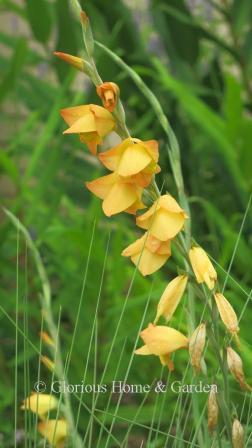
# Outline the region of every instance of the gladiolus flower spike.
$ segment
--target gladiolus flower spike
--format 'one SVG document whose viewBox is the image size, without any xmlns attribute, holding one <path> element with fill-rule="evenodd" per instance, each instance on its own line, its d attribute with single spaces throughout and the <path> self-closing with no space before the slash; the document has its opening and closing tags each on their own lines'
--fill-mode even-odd
<svg viewBox="0 0 252 448">
<path fill-rule="evenodd" d="M 98 159 L 105 168 L 111 172 L 85 183 L 88 190 L 101 199 L 103 212 L 108 217 L 124 212 L 136 215 L 136 225 L 145 232 L 123 250 L 122 256 L 129 257 L 143 276 L 151 275 L 161 268 L 171 256 L 171 243 L 181 231 L 185 231 L 184 242 L 191 244 L 192 240 L 185 224 L 188 217 L 185 211 L 169 193 L 161 194 L 156 185 L 155 176 L 160 172 L 158 142 L 154 140 L 144 141 L 130 136 L 126 125 L 124 110 L 119 98 L 120 92 L 119 87 L 112 81 L 103 82 L 95 66 L 93 57 L 94 41 L 89 19 L 77 4 L 78 14 L 81 18 L 85 50 L 84 60 L 78 57 L 59 52 L 55 53 L 57 57 L 87 74 L 95 85 L 97 93 L 104 107 L 93 104 L 84 105 L 62 109 L 61 114 L 68 126 L 63 134 L 78 134 L 81 142 L 86 144 L 93 155 L 97 155 L 97 147 L 103 143 L 104 138 L 114 131 L 121 139 L 119 143 L 99 152 Z M 162 365 L 166 365 L 170 371 L 174 369 L 171 354 L 182 348 L 188 349 L 191 364 L 196 374 L 201 371 L 206 340 L 206 323 L 200 323 L 189 338 L 171 326 L 155 324 L 162 318 L 169 322 L 173 317 L 182 300 L 186 300 L 185 291 L 190 280 L 189 273 L 175 276 L 167 285 L 157 305 L 154 323 L 151 323 L 139 334 L 145 344 L 136 350 L 135 354 L 145 356 L 151 355 L 158 356 Z M 222 293 L 216 292 L 217 273 L 209 257 L 203 248 L 193 245 L 188 252 L 191 267 L 197 283 L 201 285 L 205 284 L 214 298 L 220 317 L 227 330 L 238 340 L 238 319 L 232 306 Z M 62 418 L 56 427 L 56 420 L 41 421 L 37 430 L 54 446 L 64 441 L 67 435 L 67 422 Z M 243 389 L 251 391 L 250 385 L 246 382 L 241 357 L 229 346 L 227 352 L 227 362 L 229 370 Z M 208 400 L 208 427 L 211 434 L 217 429 L 219 409 L 216 392 L 211 391 Z M 232 430 L 233 447 L 238 448 L 243 446 L 243 429 L 239 421 L 235 419 Z M 49 404 L 47 396 L 43 394 L 37 411 L 42 418 L 45 409 L 50 410 L 55 402 Z M 25 400 L 24 405 L 34 413 L 35 396 Z M 42 357 L 42 362 L 51 370 L 56 369 L 53 363 L 48 357 Z M 185 246 L 181 251 L 181 245 L 176 244 L 181 256 L 185 257 Z M 45 332 L 41 337 L 45 343 L 51 344 Z M 184 197 L 185 209 L 189 208 L 184 191 L 179 191 Z M 215 357 L 221 364 L 222 356 Z M 51 440 L 54 432 L 57 440 Z M 217 355 L 218 348 L 213 346 Z M 215 326 L 212 325 L 215 337 Z"/>
</svg>

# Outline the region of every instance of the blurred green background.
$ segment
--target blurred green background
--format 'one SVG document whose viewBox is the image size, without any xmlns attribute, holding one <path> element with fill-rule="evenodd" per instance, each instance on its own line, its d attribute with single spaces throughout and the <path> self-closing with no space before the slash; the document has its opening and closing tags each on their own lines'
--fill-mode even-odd
<svg viewBox="0 0 252 448">
<path fill-rule="evenodd" d="M 144 326 L 153 319 L 157 302 L 167 282 L 176 272 L 175 257 L 151 278 L 142 278 L 137 272 L 130 290 L 134 267 L 119 254 L 138 234 L 131 216 L 121 215 L 108 219 L 102 215 L 100 201 L 86 190 L 83 182 L 102 175 L 104 171 L 75 136 L 61 136 L 65 126 L 59 115 L 59 109 L 73 105 L 100 102 L 85 75 L 77 73 L 53 56 L 55 50 L 82 55 L 82 39 L 80 26 L 71 13 L 68 0 L 0 0 L 0 105 L 1 109 L 0 134 L 0 192 L 2 205 L 13 212 L 28 230 L 41 256 L 51 283 L 53 307 L 56 323 L 61 309 L 60 335 L 65 358 L 69 350 L 84 280 L 85 288 L 69 372 L 69 383 L 80 384 L 87 364 L 86 383 L 99 383 L 122 310 L 122 317 L 104 379 L 109 385 L 113 378 L 124 379 L 142 319 Z M 239 315 L 247 299 L 252 283 L 251 231 L 252 215 L 248 206 L 252 183 L 252 0 L 215 1 L 209 0 L 115 0 L 86 0 L 81 3 L 90 18 L 95 38 L 110 48 L 137 72 L 156 95 L 176 134 L 180 145 L 185 186 L 192 210 L 192 228 L 195 239 L 206 248 L 220 266 L 218 270 L 221 281 L 226 282 L 226 293 Z M 129 421 L 133 422 L 126 447 L 148 446 L 153 447 L 173 446 L 174 439 L 168 439 L 163 433 L 180 431 L 181 438 L 191 441 L 196 427 L 195 416 L 203 409 L 206 399 L 204 394 L 197 397 L 197 403 L 191 398 L 182 397 L 183 409 L 179 423 L 173 418 L 177 396 L 170 393 L 164 398 L 151 393 L 140 410 L 143 395 L 123 396 L 117 415 L 126 419 L 116 419 L 112 434 L 121 441 L 125 436 Z M 1 270 L 0 421 L 0 446 L 12 448 L 14 420 L 15 327 L 10 319 L 15 319 L 17 283 L 16 274 L 17 230 L 1 210 Z M 126 73 L 97 46 L 95 57 L 102 79 L 119 84 L 129 127 L 133 136 L 143 139 L 153 138 L 159 140 L 161 173 L 156 181 L 176 196 L 163 131 L 149 103 Z M 37 268 L 21 234 L 19 238 L 18 267 L 19 325 L 38 349 L 41 320 L 39 297 L 41 286 Z M 18 348 L 18 406 L 37 378 L 38 355 L 19 333 Z M 128 376 L 128 383 L 150 383 L 161 376 L 159 361 L 154 357 L 134 357 Z M 250 302 L 240 325 L 244 361 L 248 381 L 252 381 L 251 362 L 251 307 Z M 189 311 L 186 300 L 171 324 L 187 333 L 186 316 Z M 112 395 L 108 414 L 97 412 L 99 418 L 104 419 L 108 428 L 116 411 L 117 397 Z M 187 360 L 185 354 L 177 354 L 176 370 L 172 378 L 181 379 Z M 18 446 L 24 446 L 24 414 L 20 411 L 18 415 Z M 240 410 L 244 395 L 231 380 L 233 396 Z M 90 414 L 82 408 L 79 427 L 84 436 Z M 213 378 L 215 370 L 213 355 L 209 352 L 206 357 L 209 377 Z M 117 446 L 104 430 L 100 439 L 99 446 Z M 109 396 L 100 396 L 96 408 L 105 411 Z M 92 446 L 96 446 L 100 430 L 99 424 L 94 423 Z M 50 383 L 50 373 L 41 365 L 41 378 Z M 85 402 L 92 408 L 92 394 L 85 395 Z M 196 320 L 203 310 L 196 300 Z M 243 413 L 244 421 L 249 418 L 247 405 Z M 73 398 L 73 406 L 75 413 L 79 403 Z M 113 135 L 105 147 L 116 141 Z M 175 447 L 189 446 L 177 441 Z M 94 225 L 94 240 L 90 251 Z M 207 427 L 203 421 L 202 432 Z M 163 380 L 168 372 L 162 372 Z"/>
</svg>

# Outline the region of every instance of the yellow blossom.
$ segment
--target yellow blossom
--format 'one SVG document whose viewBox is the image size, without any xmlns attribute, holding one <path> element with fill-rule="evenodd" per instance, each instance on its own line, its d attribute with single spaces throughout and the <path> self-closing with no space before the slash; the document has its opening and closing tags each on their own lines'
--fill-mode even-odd
<svg viewBox="0 0 252 448">
<path fill-rule="evenodd" d="M 145 355 L 154 355 L 159 356 L 162 364 L 167 364 L 170 370 L 173 370 L 173 364 L 170 359 L 170 353 L 171 353 L 181 348 L 186 348 L 188 345 L 188 338 L 178 331 L 173 328 L 165 326 L 156 326 L 152 324 L 149 324 L 148 327 L 141 332 L 140 335 L 143 340 L 145 345 L 136 350 L 134 354 Z"/>
<path fill-rule="evenodd" d="M 159 317 L 163 315 L 168 322 L 173 315 L 184 293 L 187 284 L 188 278 L 186 275 L 179 275 L 170 282 L 162 295 L 157 308 L 157 312 L 156 317 L 154 323 L 158 322 Z"/>
<path fill-rule="evenodd" d="M 89 105 L 85 105 L 67 108 L 61 110 L 61 114 L 63 118 L 70 127 L 64 131 L 64 134 L 79 134 L 80 140 L 84 143 L 86 143 L 92 154 L 96 154 L 98 144 L 102 143 L 102 139 L 115 128 L 115 121 L 111 113 L 101 106 L 90 104 Z"/>
<path fill-rule="evenodd" d="M 29 410 L 33 412 L 33 413 L 37 413 L 40 417 L 44 417 L 45 414 L 48 414 L 48 412 L 58 407 L 58 400 L 52 395 L 45 394 L 39 393 L 32 393 L 31 395 L 24 400 L 21 406 L 21 409 L 25 410 Z"/>
<path fill-rule="evenodd" d="M 218 419 L 219 410 L 217 401 L 216 396 L 216 391 L 213 389 L 212 388 L 209 394 L 207 406 L 208 406 L 208 428 L 211 433 L 215 430 L 217 425 Z"/>
<path fill-rule="evenodd" d="M 238 320 L 236 314 L 233 308 L 229 302 L 224 296 L 224 295 L 220 293 L 217 293 L 214 295 L 217 307 L 221 318 L 224 324 L 230 333 L 235 334 L 239 333 Z"/>
<path fill-rule="evenodd" d="M 112 82 L 105 82 L 102 84 L 97 86 L 96 89 L 98 95 L 101 99 L 105 108 L 111 112 L 114 110 L 117 104 L 118 99 L 120 91 L 118 85 Z"/>
<path fill-rule="evenodd" d="M 206 327 L 205 323 L 202 323 L 195 329 L 190 339 L 189 344 L 189 352 L 191 360 L 191 364 L 194 368 L 197 373 L 200 372 L 201 368 L 201 359 L 205 344 L 206 336 Z"/>
<path fill-rule="evenodd" d="M 138 139 L 127 138 L 118 145 L 109 150 L 99 154 L 99 158 L 104 165 L 111 171 L 115 171 L 120 175 L 125 177 L 135 175 L 139 173 L 143 174 L 146 180 L 144 187 L 146 187 L 150 182 L 153 174 L 159 172 L 160 168 L 157 164 L 159 155 L 158 152 L 158 144 L 155 140 L 145 141 L 145 142 Z"/>
<path fill-rule="evenodd" d="M 59 420 L 46 420 L 38 423 L 38 430 L 48 441 L 53 447 L 57 447 L 62 446 L 61 443 L 66 439 L 68 431 L 67 424 L 66 420 L 62 419 L 57 419 Z"/>
<path fill-rule="evenodd" d="M 244 430 L 241 424 L 238 419 L 235 419 L 232 426 L 232 440 L 233 448 L 244 448 Z"/>
<path fill-rule="evenodd" d="M 141 200 L 143 188 L 136 183 L 137 179 L 132 176 L 130 177 L 120 177 L 117 173 L 113 173 L 86 183 L 86 187 L 93 193 L 101 199 L 103 199 L 102 207 L 105 215 L 110 216 L 125 211 L 132 214 L 135 214 L 137 210 L 145 207 Z"/>
<path fill-rule="evenodd" d="M 238 382 L 239 382 L 241 389 L 252 391 L 252 389 L 250 385 L 246 382 L 245 377 L 243 370 L 243 364 L 241 359 L 239 355 L 230 347 L 228 347 L 227 350 L 227 361 L 228 367 L 230 371 Z"/>
<path fill-rule="evenodd" d="M 142 237 L 138 239 L 133 243 L 128 246 L 122 253 L 123 256 L 130 256 L 133 263 L 136 265 L 143 276 L 152 274 L 163 266 L 163 265 L 171 255 L 170 241 L 163 242 L 157 239 L 149 234 L 145 233 Z"/>
<path fill-rule="evenodd" d="M 182 208 L 178 204 L 174 198 L 171 195 L 167 194 L 166 195 L 160 196 L 154 203 L 147 212 L 137 217 L 136 222 L 138 226 L 144 229 L 149 229 L 150 233 L 157 238 L 162 241 L 174 238 L 179 231 L 183 228 L 185 219 L 186 219 L 186 214 Z"/>
<path fill-rule="evenodd" d="M 213 289 L 215 285 L 217 278 L 217 274 L 208 256 L 204 250 L 200 247 L 195 246 L 190 249 L 189 254 L 190 261 L 197 281 L 199 283 L 206 283 L 209 289 Z"/>
<path fill-rule="evenodd" d="M 85 64 L 84 60 L 78 57 L 70 55 L 70 54 L 59 52 L 54 52 L 54 55 L 63 60 L 74 67 L 75 68 L 81 71 L 84 71 L 84 64 Z"/>
</svg>

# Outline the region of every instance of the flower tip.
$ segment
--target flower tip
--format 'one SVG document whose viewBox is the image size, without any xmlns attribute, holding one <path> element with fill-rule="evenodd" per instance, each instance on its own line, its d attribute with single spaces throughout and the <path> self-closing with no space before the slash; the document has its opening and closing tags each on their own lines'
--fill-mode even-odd
<svg viewBox="0 0 252 448">
<path fill-rule="evenodd" d="M 81 10 L 80 15 L 81 23 L 86 26 L 88 25 L 89 21 L 89 19 L 85 11 L 83 10 Z"/>
<path fill-rule="evenodd" d="M 84 69 L 84 60 L 76 56 L 71 55 L 66 53 L 56 51 L 54 54 L 55 56 L 64 61 L 75 68 L 81 71 L 85 70 Z"/>
</svg>

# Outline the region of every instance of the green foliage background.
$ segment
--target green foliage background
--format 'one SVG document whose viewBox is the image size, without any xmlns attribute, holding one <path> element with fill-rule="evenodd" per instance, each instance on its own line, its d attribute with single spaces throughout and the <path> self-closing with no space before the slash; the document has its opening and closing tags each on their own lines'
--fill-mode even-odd
<svg viewBox="0 0 252 448">
<path fill-rule="evenodd" d="M 122 310 L 124 310 L 103 382 L 110 384 L 113 378 L 124 379 L 143 317 L 144 326 L 153 319 L 157 302 L 167 282 L 176 272 L 175 258 L 151 278 L 142 278 L 128 261 L 120 256 L 122 249 L 135 239 L 138 232 L 131 217 L 123 215 L 109 219 L 103 216 L 100 202 L 84 188 L 83 181 L 93 179 L 104 172 L 75 137 L 63 137 L 64 124 L 59 116 L 59 108 L 93 102 L 99 104 L 94 89 L 84 77 L 53 57 L 54 50 L 81 55 L 82 43 L 80 26 L 71 13 L 68 0 L 27 0 L 23 1 L 1 0 L 0 5 L 1 18 L 0 45 L 0 92 L 1 120 L 0 146 L 1 204 L 14 213 L 28 230 L 41 256 L 51 283 L 53 307 L 56 323 L 61 309 L 60 334 L 64 356 L 69 352 L 81 295 L 83 299 L 69 371 L 69 383 L 79 384 L 87 365 L 85 383 L 99 383 Z M 180 142 L 185 185 L 192 209 L 192 228 L 195 239 L 206 248 L 219 265 L 218 272 L 226 287 L 226 294 L 240 316 L 251 289 L 251 229 L 252 217 L 249 201 L 252 184 L 252 51 L 252 0 L 212 1 L 153 0 L 138 2 L 98 0 L 86 0 L 83 5 L 91 21 L 95 38 L 111 49 L 138 73 L 158 98 Z M 14 387 L 15 363 L 15 315 L 17 292 L 19 299 L 18 325 L 38 350 L 41 319 L 39 300 L 41 285 L 37 270 L 23 237 L 19 234 L 19 245 L 17 258 L 17 231 L 5 214 L 1 211 L 1 324 L 0 367 L 1 373 L 0 396 L 0 446 L 13 447 L 14 430 L 15 394 L 18 405 L 32 387 L 38 375 L 38 354 L 20 333 L 18 339 L 18 386 Z M 154 447 L 173 446 L 201 446 L 199 433 L 203 434 L 205 446 L 212 446 L 207 435 L 205 416 L 198 432 L 196 420 L 204 410 L 206 398 L 202 393 L 195 398 L 182 397 L 179 419 L 175 411 L 177 396 L 169 392 L 164 398 L 152 393 L 140 408 L 144 395 L 123 396 L 112 433 L 122 443 L 131 420 L 132 426 L 125 446 L 133 447 L 144 446 Z M 158 184 L 176 195 L 162 128 L 150 104 L 128 75 L 101 48 L 96 47 L 97 66 L 104 80 L 111 80 L 119 84 L 131 134 L 142 139 L 156 138 L 159 142 L 162 172 L 157 179 Z M 167 378 L 156 357 L 134 357 L 127 379 L 129 383 L 151 384 L 154 379 Z M 243 357 L 248 382 L 252 383 L 251 360 L 251 305 L 249 301 L 240 325 Z M 231 391 L 249 435 L 251 429 L 249 398 L 231 381 Z M 109 394 L 99 396 L 96 415 L 109 427 L 116 409 L 117 397 L 113 396 L 105 413 Z M 17 423 L 19 446 L 28 446 L 34 434 L 32 416 L 25 422 L 24 415 L 20 410 Z M 186 317 L 191 311 L 185 298 L 172 324 L 187 333 Z M 187 361 L 186 354 L 176 354 L 176 369 L 171 378 L 181 380 Z M 216 368 L 214 357 L 210 351 L 206 355 L 208 379 L 213 380 Z M 85 434 L 90 414 L 83 407 L 79 424 L 80 434 Z M 119 446 L 102 431 L 99 446 Z M 95 420 L 94 425 L 90 446 L 97 446 L 100 428 Z M 203 310 L 196 297 L 194 314 L 197 322 Z M 41 378 L 50 384 L 50 373 L 41 365 Z M 173 437 L 176 433 L 191 444 L 166 437 L 168 431 Z M 85 403 L 92 409 L 93 395 L 84 396 Z M 73 397 L 73 409 L 77 412 L 78 403 Z M 223 435 L 223 446 L 230 446 Z M 90 248 L 94 228 L 94 241 Z M 203 373 L 198 380 L 205 380 Z"/>
</svg>

